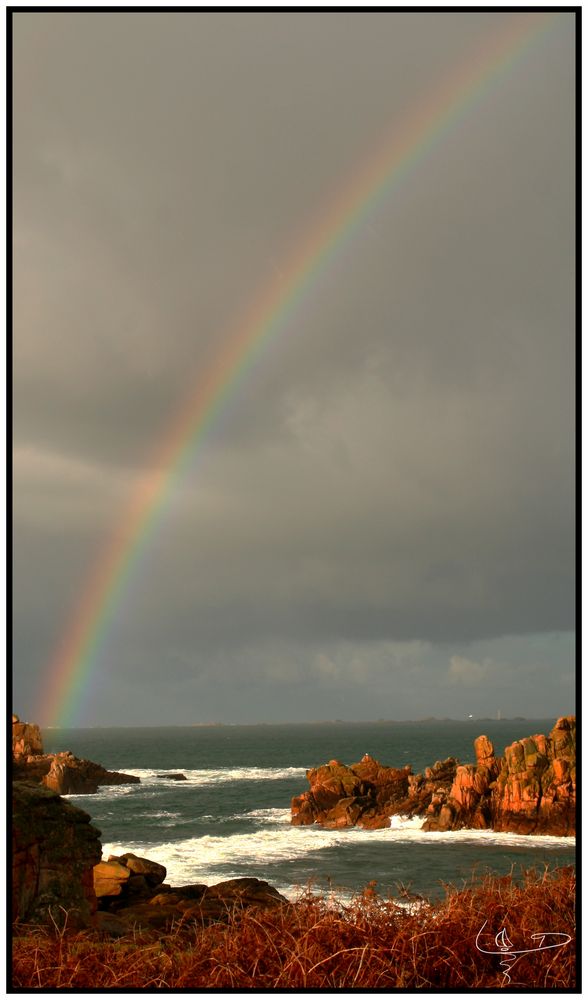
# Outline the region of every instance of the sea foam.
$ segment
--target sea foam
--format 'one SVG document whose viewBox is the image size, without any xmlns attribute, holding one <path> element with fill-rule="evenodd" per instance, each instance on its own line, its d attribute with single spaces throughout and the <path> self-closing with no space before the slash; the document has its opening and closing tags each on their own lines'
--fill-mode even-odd
<svg viewBox="0 0 588 1000">
<path fill-rule="evenodd" d="M 286 809 L 260 809 L 236 815 L 235 819 L 251 818 L 259 822 L 260 829 L 226 836 L 208 835 L 154 845 L 141 843 L 109 844 L 103 848 L 104 856 L 128 851 L 145 856 L 167 867 L 167 881 L 177 885 L 198 882 L 209 884 L 225 879 L 243 876 L 245 866 L 299 861 L 304 857 L 337 847 L 392 843 L 424 844 L 433 849 L 442 845 L 472 845 L 502 847 L 506 850 L 514 847 L 569 848 L 575 844 L 574 838 L 564 837 L 522 835 L 511 833 L 499 833 L 488 830 L 463 830 L 443 832 L 427 832 L 422 830 L 422 817 L 393 817 L 390 828 L 366 831 L 356 827 L 339 830 L 326 830 L 319 826 L 293 827 L 290 823 L 290 811 Z"/>
<path fill-rule="evenodd" d="M 269 768 L 263 767 L 203 769 L 184 769 L 178 767 L 168 770 L 169 773 L 183 773 L 188 781 L 178 781 L 167 776 L 164 769 L 127 768 L 121 769 L 120 773 L 132 774 L 141 778 L 141 784 L 151 786 L 173 785 L 179 788 L 189 785 L 214 785 L 231 782 L 280 780 L 305 777 L 306 768 L 296 767 Z"/>
</svg>

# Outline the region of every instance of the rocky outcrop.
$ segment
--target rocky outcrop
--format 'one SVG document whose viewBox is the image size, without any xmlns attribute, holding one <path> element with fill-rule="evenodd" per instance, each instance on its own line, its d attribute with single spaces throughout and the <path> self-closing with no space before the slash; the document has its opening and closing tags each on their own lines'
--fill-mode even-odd
<svg viewBox="0 0 588 1000">
<path fill-rule="evenodd" d="M 549 737 L 537 735 L 518 741 L 505 749 L 505 757 L 493 792 L 494 829 L 525 833 L 571 835 L 575 834 L 576 790 L 576 725 L 574 717 L 563 717 L 558 720 Z"/>
<path fill-rule="evenodd" d="M 133 775 L 108 770 L 101 765 L 91 761 L 77 758 L 67 753 L 54 755 L 51 761 L 50 769 L 43 779 L 45 785 L 61 794 L 84 794 L 95 793 L 100 786 L 140 783 L 140 778 Z"/>
<path fill-rule="evenodd" d="M 433 831 L 453 829 L 465 826 L 476 829 L 485 829 L 492 826 L 492 810 L 489 798 L 501 765 L 494 756 L 494 748 L 489 738 L 483 735 L 474 740 L 476 764 L 457 764 L 450 787 L 443 790 L 443 794 L 437 799 L 433 799 L 427 810 L 427 814 L 422 829 Z"/>
<path fill-rule="evenodd" d="M 227 920 L 240 909 L 289 905 L 287 900 L 266 882 L 253 878 L 234 879 L 211 886 L 200 884 L 174 887 L 164 884 L 166 867 L 129 852 L 101 860 L 100 832 L 91 825 L 89 815 L 61 798 L 60 794 L 91 793 L 103 785 L 140 782 L 137 776 L 108 771 L 94 762 L 76 758 L 70 751 L 44 755 L 39 726 L 23 723 L 13 715 L 13 786 L 12 900 L 13 922 L 66 926 L 71 929 L 92 928 L 113 937 L 132 935 L 139 929 L 157 934 L 162 930 L 183 927 L 192 933 L 194 925 Z M 175 781 L 188 780 L 177 772 L 161 775 Z"/>
<path fill-rule="evenodd" d="M 367 753 L 359 763 L 349 767 L 336 760 L 332 760 L 326 765 L 307 771 L 310 791 L 292 799 L 292 824 L 297 825 L 309 825 L 317 822 L 328 828 L 339 828 L 358 825 L 372 828 L 389 825 L 389 818 L 395 810 L 395 803 L 407 800 L 411 766 L 400 768 L 384 767 Z"/>
<path fill-rule="evenodd" d="M 398 815 L 417 816 L 422 815 L 428 817 L 447 815 L 447 799 L 458 769 L 459 764 L 456 758 L 450 757 L 443 761 L 438 761 L 423 772 L 409 778 L 409 796 L 406 801 L 394 803 L 394 814 Z"/>
<path fill-rule="evenodd" d="M 77 758 L 69 750 L 54 754 L 47 754 L 16 758 L 13 759 L 13 779 L 41 784 L 59 794 L 92 794 L 97 792 L 100 786 L 136 783 L 140 783 L 140 778 L 133 775 L 111 771 L 94 762 Z"/>
<path fill-rule="evenodd" d="M 48 789 L 14 781 L 12 803 L 12 907 L 13 919 L 21 922 L 44 923 L 52 920 L 59 924 L 64 922 L 66 913 L 69 927 L 88 927 L 97 904 L 93 886 L 93 867 L 101 857 L 100 832 L 91 825 L 89 815 L 66 801 Z"/>
<path fill-rule="evenodd" d="M 175 887 L 164 884 L 167 869 L 158 863 L 129 852 L 101 860 L 100 831 L 91 825 L 89 815 L 46 788 L 23 782 L 13 782 L 12 901 L 13 921 L 19 924 L 39 924 L 65 926 L 71 930 L 94 929 L 113 937 L 132 936 L 138 929 L 153 932 L 229 920 L 236 911 L 245 908 L 266 908 L 289 904 L 287 900 L 267 882 L 253 878 L 237 878 L 210 886 L 198 884 Z"/>
<path fill-rule="evenodd" d="M 157 775 L 158 778 L 176 781 L 188 781 L 187 777 L 182 773 L 169 773 L 165 774 L 161 774 Z"/>
<path fill-rule="evenodd" d="M 21 723 L 17 715 L 12 715 L 13 779 L 42 785 L 59 794 L 95 794 L 100 786 L 136 783 L 140 783 L 140 778 L 133 775 L 110 771 L 95 762 L 77 758 L 68 750 L 54 754 L 44 754 L 40 730 L 36 724 Z"/>
<path fill-rule="evenodd" d="M 111 902 L 106 908 L 103 899 L 94 919 L 94 927 L 109 936 L 115 937 L 132 936 L 139 930 L 142 934 L 152 931 L 156 936 L 173 928 L 175 934 L 184 930 L 193 936 L 195 926 L 202 926 L 214 923 L 227 923 L 243 909 L 265 910 L 292 904 L 267 882 L 254 878 L 237 878 L 210 886 L 198 884 L 179 887 L 162 886 L 157 894 L 131 901 L 127 899 L 122 903 Z"/>
<path fill-rule="evenodd" d="M 205 924 L 228 920 L 235 910 L 246 908 L 268 908 L 287 904 L 288 900 L 266 882 L 255 878 L 237 878 L 213 885 L 197 884 L 175 887 L 163 884 L 166 874 L 165 867 L 145 858 L 141 858 L 131 853 L 126 853 L 120 856 L 111 856 L 94 867 L 94 886 L 98 901 L 98 909 L 94 921 L 96 927 L 112 936 L 121 936 L 134 933 L 137 929 L 161 931 L 182 925 Z"/>
<path fill-rule="evenodd" d="M 138 896 L 153 895 L 154 890 L 164 881 L 166 874 L 165 867 L 147 859 L 139 857 L 131 853 L 126 853 L 121 856 L 109 856 L 107 860 L 96 865 L 94 869 L 94 891 L 99 899 L 121 897 L 124 903 L 131 898 L 135 901 Z"/>
<path fill-rule="evenodd" d="M 453 757 L 436 763 L 422 774 L 413 775 L 410 765 L 401 768 L 385 767 L 367 753 L 359 763 L 348 767 L 334 760 L 321 767 L 306 771 L 311 790 L 292 799 L 292 823 L 297 826 L 318 823 L 327 828 L 339 828 L 357 825 L 368 830 L 390 826 L 391 815 L 424 815 L 429 811 L 434 811 L 445 802 L 455 776 L 458 763 Z"/>
<path fill-rule="evenodd" d="M 18 759 L 43 754 L 42 738 L 39 726 L 35 724 L 26 723 L 22 723 L 17 715 L 12 715 L 12 748 L 13 758 Z"/>
<path fill-rule="evenodd" d="M 432 831 L 454 830 L 465 827 L 524 833 L 571 835 L 575 832 L 576 787 L 575 782 L 575 717 L 559 718 L 549 737 L 538 735 L 517 741 L 505 749 L 505 758 L 497 758 L 488 736 L 479 736 L 474 743 L 476 763 L 462 765 L 454 757 L 436 763 L 421 774 L 413 775 L 409 766 L 399 769 L 385 767 L 367 754 L 360 763 L 348 767 L 336 760 L 307 772 L 310 790 L 292 799 L 291 818 L 293 825 L 319 824 L 328 828 L 358 825 L 368 829 L 389 826 L 391 815 L 424 816 L 422 829 Z"/>
</svg>

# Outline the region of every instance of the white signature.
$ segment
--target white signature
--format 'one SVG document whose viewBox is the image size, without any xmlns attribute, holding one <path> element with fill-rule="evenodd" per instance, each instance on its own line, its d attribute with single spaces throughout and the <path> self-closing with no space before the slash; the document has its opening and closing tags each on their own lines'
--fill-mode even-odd
<svg viewBox="0 0 588 1000">
<path fill-rule="evenodd" d="M 488 921 L 486 920 L 478 932 L 475 942 L 478 950 L 483 953 L 491 955 L 499 955 L 503 959 L 500 963 L 506 982 L 512 982 L 509 973 L 515 963 L 522 955 L 537 952 L 560 948 L 564 946 L 571 941 L 571 936 L 562 932 L 538 932 L 531 935 L 531 940 L 538 940 L 536 947 L 521 949 L 515 949 L 508 937 L 504 927 L 497 933 L 494 939 L 498 951 L 486 949 L 480 946 L 479 939 Z M 551 943 L 545 943 L 546 939 L 554 939 L 559 939 Z"/>
</svg>

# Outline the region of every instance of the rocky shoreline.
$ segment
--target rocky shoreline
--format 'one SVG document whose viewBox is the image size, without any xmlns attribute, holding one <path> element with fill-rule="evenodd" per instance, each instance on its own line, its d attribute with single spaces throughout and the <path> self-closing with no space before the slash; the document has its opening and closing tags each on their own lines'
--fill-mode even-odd
<svg viewBox="0 0 588 1000">
<path fill-rule="evenodd" d="M 13 780 L 39 784 L 61 795 L 70 794 L 95 794 L 100 786 L 140 783 L 140 778 L 129 774 L 111 771 L 94 762 L 84 759 L 77 758 L 69 751 L 52 754 L 44 754 L 40 729 L 35 723 L 22 723 L 17 715 L 12 715 L 12 770 Z"/>
<path fill-rule="evenodd" d="M 88 814 L 46 787 L 16 780 L 12 787 L 12 918 L 15 925 L 44 924 L 66 925 L 70 930 L 93 929 L 114 938 L 131 935 L 136 931 L 169 931 L 172 927 L 196 922 L 201 925 L 226 920 L 237 909 L 255 907 L 264 909 L 291 904 L 267 882 L 253 878 L 232 879 L 215 885 L 194 884 L 175 887 L 165 883 L 166 867 L 131 853 L 102 859 L 101 833 L 92 823 Z"/>
<path fill-rule="evenodd" d="M 166 867 L 130 853 L 102 858 L 101 834 L 85 811 L 65 800 L 60 795 L 95 793 L 100 786 L 137 783 L 140 777 L 108 770 L 94 762 L 78 758 L 68 751 L 55 754 L 44 754 L 40 729 L 37 724 L 23 723 L 15 714 L 12 718 L 13 781 L 12 786 L 12 918 L 16 925 L 66 923 L 70 929 L 93 929 L 115 939 L 140 931 L 166 932 L 176 927 L 196 922 L 202 925 L 227 920 L 235 910 L 250 908 L 267 909 L 291 904 L 265 881 L 254 878 L 233 879 L 210 886 L 201 883 L 175 887 L 165 883 Z M 187 776 L 176 772 L 161 775 L 171 780 L 185 782 Z"/>
<path fill-rule="evenodd" d="M 115 938 L 134 934 L 136 930 L 157 933 L 181 926 L 228 921 L 235 910 L 294 906 L 266 881 L 253 878 L 233 879 L 210 886 L 200 883 L 176 887 L 166 884 L 166 867 L 128 852 L 103 859 L 99 832 L 87 813 L 62 798 L 59 793 L 96 791 L 99 785 L 139 782 L 139 777 L 109 771 L 95 763 L 76 758 L 70 753 L 44 755 L 39 727 L 13 718 L 12 907 L 15 924 L 64 924 L 71 928 L 88 928 Z M 491 742 L 484 735 L 475 740 L 476 764 L 462 765 L 452 757 L 414 776 L 410 767 L 385 767 L 368 755 L 350 768 L 336 761 L 306 772 L 311 789 L 292 800 L 292 824 L 319 823 L 327 829 L 358 825 L 368 829 L 389 826 L 392 815 L 423 816 L 423 830 L 457 829 L 464 826 L 530 833 L 572 834 L 575 829 L 575 718 L 560 718 L 549 737 L 532 736 L 506 747 L 504 758 L 496 758 Z M 186 780 L 184 775 L 169 774 L 173 780 Z"/>
<path fill-rule="evenodd" d="M 453 757 L 437 762 L 415 776 L 410 765 L 400 768 L 388 767 L 366 754 L 359 763 L 347 766 L 336 759 L 306 772 L 310 789 L 291 800 L 291 821 L 293 825 L 318 824 L 326 828 L 360 827 L 367 829 L 389 827 L 393 815 L 423 816 L 423 831 L 445 831 L 469 828 L 528 834 L 574 835 L 576 808 L 576 719 L 570 716 L 559 718 L 549 736 L 537 734 L 515 742 L 505 748 L 504 757 L 496 757 L 493 745 L 487 736 L 481 735 L 474 742 L 476 764 L 461 764 Z"/>
</svg>

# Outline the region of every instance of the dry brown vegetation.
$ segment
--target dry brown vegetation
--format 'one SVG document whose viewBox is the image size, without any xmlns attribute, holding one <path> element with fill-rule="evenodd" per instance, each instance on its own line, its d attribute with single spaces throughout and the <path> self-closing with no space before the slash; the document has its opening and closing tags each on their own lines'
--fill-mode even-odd
<svg viewBox="0 0 588 1000">
<path fill-rule="evenodd" d="M 518 987 L 560 989 L 575 989 L 575 873 L 571 867 L 551 872 L 525 871 L 519 878 L 491 876 L 460 889 L 446 887 L 443 901 L 410 906 L 400 905 L 401 896 L 384 901 L 371 885 L 349 905 L 336 904 L 307 892 L 295 904 L 264 910 L 233 911 L 227 922 L 202 927 L 179 922 L 169 934 L 157 936 L 139 933 L 114 941 L 91 931 L 71 933 L 66 929 L 15 929 L 12 987 L 35 989 L 272 989 L 418 989 Z M 494 938 L 504 928 L 513 949 L 536 948 L 540 941 L 531 935 L 558 931 L 572 937 L 566 945 L 520 956 L 506 975 L 499 963 L 504 956 L 483 954 L 476 946 L 476 938 L 485 921 L 489 921 L 478 941 L 484 949 L 499 951 Z"/>
</svg>

